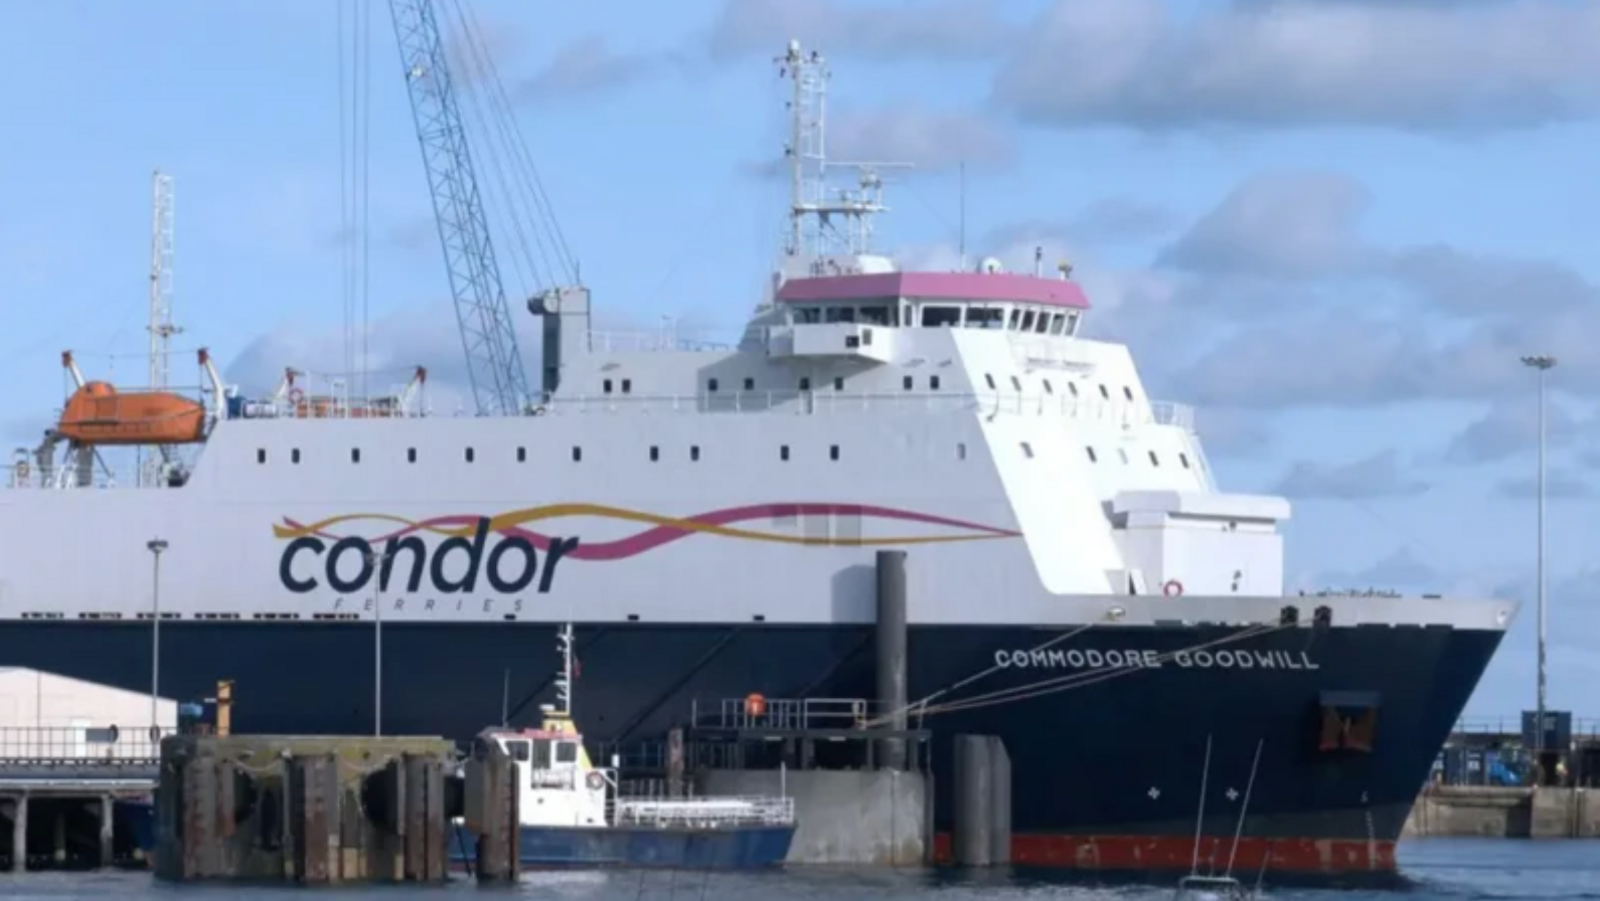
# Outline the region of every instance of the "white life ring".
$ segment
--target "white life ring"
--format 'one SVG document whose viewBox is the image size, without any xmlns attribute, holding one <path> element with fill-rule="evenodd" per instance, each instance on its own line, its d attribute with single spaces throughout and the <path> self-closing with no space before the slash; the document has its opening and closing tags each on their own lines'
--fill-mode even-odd
<svg viewBox="0 0 1600 901">
<path fill-rule="evenodd" d="M 287 399 L 292 405 L 299 406 L 304 400 L 304 393 L 299 387 L 292 387 L 288 392 Z"/>
<path fill-rule="evenodd" d="M 586 777 L 586 784 L 590 790 L 598 790 L 603 786 L 604 782 L 603 776 L 598 771 L 590 771 Z"/>
<path fill-rule="evenodd" d="M 1174 578 L 1164 583 L 1162 590 L 1164 595 L 1169 597 L 1180 596 L 1184 593 L 1184 587 L 1182 583 Z"/>
</svg>

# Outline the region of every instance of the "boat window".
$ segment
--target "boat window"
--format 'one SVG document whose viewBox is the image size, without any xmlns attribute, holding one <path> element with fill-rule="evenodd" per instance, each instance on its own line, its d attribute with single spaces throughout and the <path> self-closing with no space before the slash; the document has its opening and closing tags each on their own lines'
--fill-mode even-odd
<svg viewBox="0 0 1600 901">
<path fill-rule="evenodd" d="M 1068 384 L 1069 392 L 1074 398 L 1078 397 L 1079 393 L 1075 383 L 1069 382 Z"/>
<path fill-rule="evenodd" d="M 997 308 L 968 308 L 965 325 L 970 328 L 989 329 L 1003 329 L 1005 326 L 1004 311 Z"/>
<path fill-rule="evenodd" d="M 825 309 L 824 319 L 826 323 L 849 323 L 855 321 L 855 309 L 851 307 L 829 307 Z"/>
<path fill-rule="evenodd" d="M 956 456 L 958 460 L 965 460 L 967 456 L 967 448 L 965 443 L 958 443 L 956 446 Z"/>
<path fill-rule="evenodd" d="M 631 393 L 631 379 L 621 379 L 621 390 L 623 394 Z"/>
<path fill-rule="evenodd" d="M 1129 386 L 1123 386 L 1123 391 L 1125 398 L 1129 401 L 1134 401 L 1134 396 Z"/>
<path fill-rule="evenodd" d="M 691 461 L 699 461 L 700 457 L 700 449 L 698 445 L 693 445 L 690 449 L 690 457 Z"/>
<path fill-rule="evenodd" d="M 350 452 L 351 460 L 352 463 L 359 463 L 361 455 L 359 448 L 352 448 Z"/>
<path fill-rule="evenodd" d="M 1103 383 L 1098 385 L 1099 391 L 1103 399 L 1109 400 L 1109 393 L 1107 388 Z"/>
<path fill-rule="evenodd" d="M 1011 308 L 1008 329 L 1014 331 L 1019 329 L 1021 313 L 1021 308 Z"/>
<path fill-rule="evenodd" d="M 475 450 L 471 447 L 466 447 L 464 450 L 464 458 L 467 463 L 472 463 L 475 459 Z"/>
<path fill-rule="evenodd" d="M 1054 336 L 1063 334 L 1066 327 L 1067 316 L 1061 313 L 1056 313 L 1051 316 L 1050 328 L 1049 333 Z"/>
<path fill-rule="evenodd" d="M 582 451 L 580 446 L 572 446 L 571 458 L 573 462 L 581 462 L 582 458 Z"/>
<path fill-rule="evenodd" d="M 904 375 L 902 381 L 904 390 L 909 391 L 914 389 L 914 377 L 910 375 Z"/>
<path fill-rule="evenodd" d="M 294 465 L 300 463 L 300 450 L 296 448 L 291 450 L 291 461 Z"/>
<path fill-rule="evenodd" d="M 577 744 L 574 742 L 563 741 L 556 744 L 556 762 L 561 763 L 574 763 L 577 759 Z"/>
<path fill-rule="evenodd" d="M 1053 387 L 1049 379 L 1042 379 L 1042 383 L 1045 390 L 1046 394 L 1053 394 Z"/>
<path fill-rule="evenodd" d="M 984 378 L 989 389 L 993 390 L 997 387 L 991 374 L 985 373 Z"/>
<path fill-rule="evenodd" d="M 1029 459 L 1032 459 L 1034 455 L 1033 450 L 1029 442 L 1021 442 L 1020 446 L 1025 457 Z"/>
<path fill-rule="evenodd" d="M 1013 375 L 1010 380 L 1015 390 L 1020 393 L 1023 389 L 1019 379 L 1017 376 Z"/>
<path fill-rule="evenodd" d="M 788 445 L 782 445 L 780 448 L 780 460 L 787 461 L 790 459 L 790 449 Z"/>
<path fill-rule="evenodd" d="M 1038 315 L 1035 325 L 1035 332 L 1041 334 L 1046 333 L 1050 322 L 1051 314 L 1041 311 Z"/>
<path fill-rule="evenodd" d="M 844 379 L 841 377 L 835 377 L 833 381 L 833 387 L 835 391 L 842 391 L 844 388 Z"/>
<path fill-rule="evenodd" d="M 869 324 L 887 326 L 892 324 L 892 311 L 889 307 L 879 306 L 875 307 L 862 307 L 859 311 L 859 317 L 861 322 Z"/>
<path fill-rule="evenodd" d="M 922 311 L 922 326 L 927 327 L 956 327 L 960 325 L 962 312 L 961 307 L 947 306 L 923 306 Z"/>
<path fill-rule="evenodd" d="M 743 381 L 743 390 L 748 391 L 753 391 L 755 387 L 754 379 L 746 377 Z"/>
<path fill-rule="evenodd" d="M 1183 468 L 1188 469 L 1190 468 L 1190 463 L 1185 453 L 1180 452 L 1179 455 L 1180 462 Z"/>
<path fill-rule="evenodd" d="M 1158 456 L 1154 450 L 1150 450 L 1148 453 L 1149 458 L 1153 466 L 1160 466 Z"/>
<path fill-rule="evenodd" d="M 265 464 L 267 456 L 267 451 L 263 448 L 258 448 L 256 457 L 257 457 L 258 464 Z"/>
<path fill-rule="evenodd" d="M 657 462 L 659 459 L 659 447 L 652 445 L 649 449 L 649 457 L 652 462 Z"/>
<path fill-rule="evenodd" d="M 818 308 L 812 307 L 802 307 L 795 310 L 795 322 L 798 324 L 815 324 L 821 322 L 821 312 Z"/>
<path fill-rule="evenodd" d="M 830 445 L 830 460 L 837 461 L 840 457 L 840 449 L 838 445 Z"/>
<path fill-rule="evenodd" d="M 1036 314 L 1034 310 L 1026 310 L 1023 314 L 1020 330 L 1024 332 L 1033 332 Z"/>
<path fill-rule="evenodd" d="M 1068 320 L 1066 329 L 1068 335 L 1076 335 L 1080 322 L 1080 315 L 1077 313 L 1072 313 L 1068 315 Z"/>
<path fill-rule="evenodd" d="M 604 394 L 611 394 L 613 390 L 613 383 L 611 379 L 603 379 L 602 389 Z"/>
<path fill-rule="evenodd" d="M 811 381 L 809 377 L 801 377 L 799 380 L 799 390 L 803 392 L 811 390 Z"/>
<path fill-rule="evenodd" d="M 1130 460 L 1125 448 L 1118 448 L 1117 451 L 1121 462 L 1125 465 L 1129 464 Z"/>
<path fill-rule="evenodd" d="M 527 762 L 530 758 L 530 751 L 529 742 L 520 740 L 515 741 L 508 741 L 505 746 L 509 756 L 514 760 L 520 762 Z"/>
<path fill-rule="evenodd" d="M 940 377 L 937 375 L 933 375 L 929 377 L 929 386 L 930 390 L 936 391 L 940 389 Z"/>
<path fill-rule="evenodd" d="M 551 764 L 551 741 L 547 739 L 541 739 L 533 741 L 532 766 L 539 769 L 548 769 Z"/>
<path fill-rule="evenodd" d="M 1088 446 L 1086 449 L 1088 457 L 1091 462 L 1097 462 L 1097 456 L 1092 446 Z"/>
<path fill-rule="evenodd" d="M 707 389 L 709 393 L 715 393 L 718 389 L 718 380 L 714 378 L 708 380 Z"/>
<path fill-rule="evenodd" d="M 526 448 L 519 446 L 516 451 L 517 462 L 521 463 L 526 461 Z"/>
<path fill-rule="evenodd" d="M 407 449 L 407 458 L 409 463 L 415 463 L 417 459 L 417 450 L 413 447 Z"/>
</svg>

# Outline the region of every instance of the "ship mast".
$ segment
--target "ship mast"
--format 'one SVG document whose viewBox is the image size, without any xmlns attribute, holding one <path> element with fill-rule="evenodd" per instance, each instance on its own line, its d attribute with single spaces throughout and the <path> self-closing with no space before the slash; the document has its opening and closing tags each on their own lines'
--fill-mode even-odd
<svg viewBox="0 0 1600 901">
<path fill-rule="evenodd" d="M 561 667 L 555 679 L 557 702 L 555 706 L 555 715 L 565 719 L 570 719 L 572 710 L 573 642 L 573 630 L 570 622 L 564 624 L 558 632 L 558 649 L 561 655 Z"/>
<path fill-rule="evenodd" d="M 791 40 L 784 55 L 776 58 L 781 76 L 791 80 L 790 133 L 785 152 L 790 174 L 789 222 L 784 249 L 786 257 L 819 257 L 837 253 L 854 256 L 870 254 L 874 215 L 890 210 L 883 202 L 883 181 L 878 171 L 885 168 L 910 168 L 910 163 L 880 162 L 828 162 L 826 151 L 826 91 L 830 73 L 825 58 L 815 50 L 804 52 L 798 40 Z M 857 187 L 830 191 L 827 182 L 829 166 L 858 170 Z M 843 220 L 842 228 L 835 223 L 835 218 Z"/>
<path fill-rule="evenodd" d="M 149 363 L 148 384 L 151 391 L 166 391 L 170 384 L 170 338 L 182 330 L 172 322 L 172 309 L 174 270 L 174 229 L 175 197 L 173 178 L 157 169 L 152 174 L 152 201 L 151 250 L 149 276 Z M 141 447 L 138 451 L 141 482 L 148 485 L 159 483 L 162 467 L 173 460 L 177 448 L 162 445 L 152 454 Z"/>
</svg>

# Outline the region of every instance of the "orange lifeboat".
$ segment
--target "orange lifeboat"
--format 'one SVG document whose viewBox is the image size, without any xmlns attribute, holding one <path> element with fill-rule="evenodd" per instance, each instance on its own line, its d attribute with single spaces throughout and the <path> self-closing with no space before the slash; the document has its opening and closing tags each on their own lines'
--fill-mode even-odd
<svg viewBox="0 0 1600 901">
<path fill-rule="evenodd" d="M 66 438 L 87 445 L 125 446 L 130 445 L 168 445 L 198 443 L 204 439 L 205 410 L 201 403 L 178 394 L 155 391 L 118 392 L 111 384 L 101 381 L 91 381 L 83 384 L 66 402 L 57 430 Z"/>
</svg>

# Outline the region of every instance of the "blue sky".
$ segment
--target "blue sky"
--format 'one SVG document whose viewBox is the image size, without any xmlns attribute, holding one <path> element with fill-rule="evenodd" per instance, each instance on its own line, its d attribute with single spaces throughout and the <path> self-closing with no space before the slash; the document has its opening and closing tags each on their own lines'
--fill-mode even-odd
<svg viewBox="0 0 1600 901">
<path fill-rule="evenodd" d="M 472 2 L 567 240 L 608 323 L 653 328 L 664 312 L 714 334 L 735 330 L 757 298 L 781 224 L 782 186 L 759 172 L 781 150 L 783 88 L 770 61 L 794 35 L 831 56 L 834 152 L 917 164 L 893 180 L 881 245 L 914 260 L 948 259 L 958 237 L 958 164 L 967 163 L 968 247 L 1021 265 L 1037 246 L 1073 261 L 1095 304 L 1094 332 L 1132 345 L 1154 395 L 1192 403 L 1225 488 L 1290 495 L 1289 570 L 1292 587 L 1372 586 L 1530 601 L 1468 712 L 1509 716 L 1533 702 L 1534 382 L 1518 355 L 1552 352 L 1549 541 L 1552 705 L 1600 715 L 1584 685 L 1600 676 L 1600 569 L 1589 550 L 1599 502 L 1600 414 L 1590 387 L 1600 373 L 1600 182 L 1593 178 L 1600 93 L 1600 3 L 1563 0 L 1062 0 L 691 0 L 563 5 L 559 17 L 508 0 Z M 63 394 L 57 354 L 70 346 L 90 373 L 142 380 L 151 168 L 173 173 L 177 186 L 176 347 L 211 346 L 231 380 L 264 389 L 285 364 L 327 373 L 341 367 L 348 228 L 341 218 L 340 101 L 340 16 L 352 17 L 357 0 L 135 4 L 60 0 L 13 10 L 0 44 L 15 83 L 0 151 L 0 277 L 8 326 L 0 334 L 0 428 L 15 445 L 33 438 Z M 367 339 L 377 382 L 395 382 L 416 362 L 459 384 L 460 354 L 386 4 L 371 2 Z M 187 355 L 173 362 L 178 381 L 194 381 Z M 532 289 L 514 275 L 503 249 L 508 290 Z"/>
</svg>

